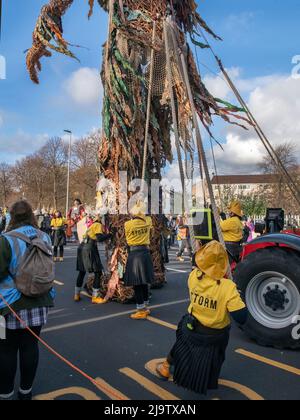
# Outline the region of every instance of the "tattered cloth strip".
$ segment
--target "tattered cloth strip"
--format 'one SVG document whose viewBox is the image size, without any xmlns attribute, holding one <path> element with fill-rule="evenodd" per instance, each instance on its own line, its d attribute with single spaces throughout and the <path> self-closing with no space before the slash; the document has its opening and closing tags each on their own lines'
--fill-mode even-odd
<svg viewBox="0 0 300 420">
<path fill-rule="evenodd" d="M 41 71 L 41 57 L 51 57 L 51 50 L 53 50 L 75 58 L 75 56 L 68 50 L 68 43 L 63 39 L 62 17 L 73 2 L 73 0 L 50 0 L 48 5 L 44 6 L 38 19 L 33 35 L 33 44 L 27 55 L 27 66 L 32 82 L 39 83 L 38 72 Z"/>
</svg>

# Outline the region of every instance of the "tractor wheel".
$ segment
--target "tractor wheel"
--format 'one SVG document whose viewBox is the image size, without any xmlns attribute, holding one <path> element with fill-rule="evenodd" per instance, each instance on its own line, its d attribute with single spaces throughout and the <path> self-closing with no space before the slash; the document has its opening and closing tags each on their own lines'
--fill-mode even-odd
<svg viewBox="0 0 300 420">
<path fill-rule="evenodd" d="M 269 346 L 281 349 L 287 348 L 292 349 L 300 349 L 300 329 L 297 321 L 297 317 L 300 313 L 300 256 L 296 252 L 292 250 L 275 247 L 259 250 L 251 254 L 238 264 L 237 268 L 234 274 L 234 278 L 242 295 L 246 302 L 249 311 L 249 315 L 247 323 L 243 328 L 247 335 L 261 345 L 265 346 Z"/>
</svg>

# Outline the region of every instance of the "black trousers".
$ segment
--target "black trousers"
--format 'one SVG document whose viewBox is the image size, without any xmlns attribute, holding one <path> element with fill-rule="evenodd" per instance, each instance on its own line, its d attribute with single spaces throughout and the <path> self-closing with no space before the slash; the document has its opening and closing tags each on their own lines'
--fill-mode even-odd
<svg viewBox="0 0 300 420">
<path fill-rule="evenodd" d="M 192 248 L 191 243 L 189 239 L 186 239 L 181 241 L 181 244 L 179 252 L 177 255 L 178 257 L 182 257 L 182 255 L 184 254 L 186 247 L 188 251 L 190 257 L 192 257 L 193 253 L 192 252 Z"/>
<path fill-rule="evenodd" d="M 101 277 L 102 273 L 97 272 L 99 273 L 94 273 L 95 277 L 93 288 L 97 290 L 101 288 Z M 76 285 L 78 288 L 82 288 L 86 274 L 86 272 L 79 272 Z"/>
<path fill-rule="evenodd" d="M 149 286 L 147 285 L 137 285 L 139 286 L 134 286 L 135 296 L 136 302 L 138 306 L 143 306 L 144 304 L 145 303 L 149 301 Z"/>
<path fill-rule="evenodd" d="M 63 258 L 64 256 L 64 247 L 63 245 L 59 247 L 55 246 L 54 249 L 54 257 L 57 258 L 58 254 L 58 247 L 60 252 L 60 257 Z"/>
<path fill-rule="evenodd" d="M 17 374 L 18 356 L 19 356 L 21 380 L 20 387 L 22 390 L 27 391 L 31 389 L 35 378 L 39 362 L 39 351 L 38 340 L 34 337 L 26 330 L 7 330 L 6 335 L 6 340 L 0 340 L 0 395 L 8 395 L 14 391 L 16 372 Z M 40 336 L 42 327 L 33 327 L 32 329 L 36 335 Z"/>
<path fill-rule="evenodd" d="M 241 253 L 242 253 L 242 245 L 239 243 L 225 242 L 227 251 L 228 251 L 230 263 L 231 264 L 234 262 L 239 262 Z"/>
</svg>

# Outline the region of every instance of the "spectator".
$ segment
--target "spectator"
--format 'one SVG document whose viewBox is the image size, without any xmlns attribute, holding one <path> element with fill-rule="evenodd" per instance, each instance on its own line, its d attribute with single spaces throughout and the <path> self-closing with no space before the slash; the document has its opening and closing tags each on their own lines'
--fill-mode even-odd
<svg viewBox="0 0 300 420">
<path fill-rule="evenodd" d="M 63 262 L 64 258 L 64 248 L 66 241 L 66 236 L 65 231 L 67 226 L 67 222 L 65 218 L 62 217 L 62 213 L 58 211 L 57 211 L 54 216 L 54 217 L 51 222 L 51 226 L 53 231 L 53 235 L 54 257 L 54 262 L 58 261 Z M 60 257 L 58 259 L 58 248 L 60 253 Z"/>
<path fill-rule="evenodd" d="M 70 229 L 77 242 L 79 241 L 77 226 L 78 222 L 82 220 L 84 218 L 85 214 L 85 209 L 80 199 L 76 199 L 73 206 L 70 210 L 68 214 L 68 221 L 69 231 Z"/>
<path fill-rule="evenodd" d="M 190 236 L 189 227 L 184 223 L 184 219 L 180 217 L 178 225 L 178 240 L 180 243 L 180 248 L 178 253 L 177 256 L 178 261 L 183 262 L 184 262 L 184 260 L 183 255 L 186 249 L 187 249 L 190 258 L 192 259 L 193 254 L 192 249 L 190 238 Z"/>
<path fill-rule="evenodd" d="M 0 298 L 0 316 L 5 317 L 6 325 L 6 340 L 0 340 L 0 400 L 8 400 L 13 398 L 14 394 L 15 379 L 18 362 L 18 353 L 20 360 L 21 381 L 18 396 L 18 400 L 32 400 L 32 389 L 39 362 L 39 354 L 38 341 L 24 326 L 31 328 L 36 335 L 40 336 L 42 328 L 47 323 L 49 308 L 53 306 L 54 290 L 39 297 L 28 297 L 21 294 L 15 283 L 14 274 L 18 272 L 20 265 L 27 250 L 26 242 L 15 235 L 23 236 L 29 239 L 40 238 L 51 255 L 51 242 L 49 237 L 38 229 L 36 220 L 29 204 L 23 200 L 13 205 L 11 212 L 11 220 L 5 235 L 0 237 L 0 293 L 6 301 L 17 313 L 20 318 L 24 321 L 25 325 L 17 320 L 5 303 Z"/>
</svg>

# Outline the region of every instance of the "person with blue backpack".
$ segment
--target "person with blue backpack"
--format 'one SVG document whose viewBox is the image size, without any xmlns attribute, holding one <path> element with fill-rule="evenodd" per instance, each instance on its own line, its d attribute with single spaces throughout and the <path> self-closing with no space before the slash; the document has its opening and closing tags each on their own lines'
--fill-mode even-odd
<svg viewBox="0 0 300 420">
<path fill-rule="evenodd" d="M 31 400 L 33 383 L 37 372 L 39 361 L 39 352 L 38 339 L 28 330 L 30 329 L 39 338 L 43 327 L 47 322 L 49 309 L 54 306 L 55 292 L 53 288 L 54 280 L 54 268 L 51 241 L 48 235 L 38 229 L 37 223 L 31 207 L 26 201 L 19 201 L 12 206 L 10 214 L 11 220 L 6 232 L 0 236 L 0 318 L 5 320 L 5 339 L 0 339 L 0 400 L 9 400 L 14 398 L 15 379 L 17 370 L 19 355 L 20 369 L 20 386 L 18 394 L 18 400 Z"/>
</svg>

